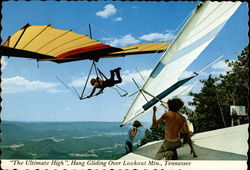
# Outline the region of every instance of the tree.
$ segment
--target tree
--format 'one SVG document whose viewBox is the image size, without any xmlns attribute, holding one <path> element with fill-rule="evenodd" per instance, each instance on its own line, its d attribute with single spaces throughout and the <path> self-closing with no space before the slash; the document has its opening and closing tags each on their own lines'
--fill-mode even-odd
<svg viewBox="0 0 250 170">
<path fill-rule="evenodd" d="M 222 100 L 224 107 L 226 107 L 225 111 L 227 122 L 230 121 L 231 123 L 230 111 L 229 106 L 234 105 L 241 106 L 245 106 L 247 114 L 249 111 L 249 88 L 248 84 L 249 80 L 249 50 L 247 46 L 238 57 L 237 56 L 238 60 L 234 61 L 226 61 L 227 64 L 230 69 L 225 75 L 220 75 L 221 82 L 218 86 L 220 97 L 220 98 L 224 99 Z M 242 123 L 246 123 L 247 121 L 242 119 Z"/>
<path fill-rule="evenodd" d="M 234 61 L 226 61 L 226 62 L 231 69 L 232 70 L 228 71 L 226 75 L 220 75 L 221 81 L 221 82 L 218 86 L 222 92 L 226 95 L 226 99 L 229 105 L 245 105 L 248 113 L 248 106 L 249 100 L 248 102 L 249 88 L 248 84 L 249 80 L 249 66 L 248 68 L 249 63 L 249 59 L 248 54 L 249 56 L 249 51 L 247 47 L 246 47 L 238 57 L 238 60 Z"/>
<path fill-rule="evenodd" d="M 195 112 L 186 106 L 183 106 L 180 110 L 179 112 L 182 114 L 186 114 L 188 117 L 189 121 L 193 122 L 195 118 Z"/>
<path fill-rule="evenodd" d="M 219 79 L 218 78 L 214 78 L 210 75 L 208 79 L 206 80 L 201 80 L 201 83 L 203 83 L 203 87 L 199 93 L 191 93 L 190 95 L 194 97 L 192 102 L 188 103 L 192 106 L 195 106 L 195 111 L 194 111 L 196 116 L 194 118 L 193 123 L 196 128 L 195 127 L 195 132 L 201 132 L 205 131 L 212 130 L 224 127 L 224 122 L 223 124 L 222 116 L 220 111 L 219 104 L 217 98 L 216 83 Z"/>
<path fill-rule="evenodd" d="M 196 127 L 196 132 L 201 132 L 221 128 L 226 127 L 231 125 L 230 105 L 237 105 L 246 107 L 246 111 L 248 114 L 249 107 L 248 103 L 249 94 L 248 79 L 249 75 L 248 74 L 249 70 L 248 65 L 249 60 L 248 57 L 249 52 L 247 46 L 238 57 L 238 60 L 234 61 L 226 61 L 230 69 L 223 75 L 214 78 L 210 75 L 207 80 L 202 80 L 203 86 L 199 93 L 190 93 L 194 98 L 190 105 L 195 106 L 195 115 L 196 115 L 194 123 Z M 245 119 L 243 123 L 247 121 Z"/>
</svg>

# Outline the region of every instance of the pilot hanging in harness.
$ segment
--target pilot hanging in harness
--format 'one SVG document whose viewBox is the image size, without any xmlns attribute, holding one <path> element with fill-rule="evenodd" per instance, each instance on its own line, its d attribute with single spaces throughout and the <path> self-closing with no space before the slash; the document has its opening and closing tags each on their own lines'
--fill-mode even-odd
<svg viewBox="0 0 250 170">
<path fill-rule="evenodd" d="M 104 92 L 102 91 L 107 87 L 112 87 L 122 82 L 122 77 L 121 79 L 120 72 L 121 68 L 119 67 L 113 70 L 110 70 L 110 75 L 112 76 L 108 79 L 104 80 L 102 80 L 98 77 L 95 79 L 91 79 L 91 81 L 90 82 L 93 87 L 93 89 L 89 96 L 86 97 L 88 98 L 92 97 L 95 92 L 96 88 L 100 89 L 100 91 L 94 95 L 98 95 Z M 118 80 L 115 80 L 115 73 L 116 75 L 116 76 Z"/>
</svg>

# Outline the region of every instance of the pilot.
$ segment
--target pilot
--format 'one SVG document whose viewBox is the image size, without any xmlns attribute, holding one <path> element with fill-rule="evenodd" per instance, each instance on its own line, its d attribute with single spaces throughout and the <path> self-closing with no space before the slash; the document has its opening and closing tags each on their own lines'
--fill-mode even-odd
<svg viewBox="0 0 250 170">
<path fill-rule="evenodd" d="M 86 97 L 89 98 L 93 96 L 95 92 L 95 91 L 97 88 L 101 90 L 100 91 L 94 95 L 98 95 L 104 92 L 102 91 L 107 87 L 113 87 L 113 86 L 122 82 L 122 77 L 121 79 L 120 72 L 121 68 L 119 67 L 113 70 L 110 70 L 110 75 L 111 75 L 109 79 L 103 80 L 99 80 L 101 79 L 97 77 L 96 79 L 91 79 L 91 81 L 90 82 L 93 87 L 93 89 L 89 96 Z M 116 73 L 117 80 L 115 80 L 115 75 Z"/>
</svg>

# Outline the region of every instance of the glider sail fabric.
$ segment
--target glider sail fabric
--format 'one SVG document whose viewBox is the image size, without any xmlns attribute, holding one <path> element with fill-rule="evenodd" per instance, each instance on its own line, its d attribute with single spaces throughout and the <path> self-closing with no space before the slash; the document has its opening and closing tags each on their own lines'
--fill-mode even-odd
<svg viewBox="0 0 250 170">
<path fill-rule="evenodd" d="M 119 47 L 124 51 L 121 51 L 110 53 L 106 56 L 102 58 L 117 56 L 117 57 L 121 56 L 130 55 L 140 54 L 153 53 L 158 53 L 162 52 L 166 50 L 170 44 L 171 43 L 158 42 L 156 43 L 148 43 L 138 44 L 130 46 L 124 47 Z"/>
<path fill-rule="evenodd" d="M 161 58 L 142 87 L 142 92 L 137 94 L 135 99 L 129 109 L 121 124 L 121 126 L 126 124 L 135 118 L 142 114 L 154 104 L 158 101 L 157 98 L 152 99 L 152 96 L 156 96 L 158 95 L 162 98 L 166 97 L 166 95 L 172 96 L 171 92 L 176 89 L 181 81 L 178 82 L 179 77 L 184 70 L 191 64 L 218 34 L 228 20 L 238 8 L 241 2 L 226 2 L 228 1 L 216 2 L 206 1 L 200 4 L 199 4 L 174 41 L 168 48 L 162 56 Z M 143 92 L 146 91 L 150 96 Z M 147 100 L 144 98 L 147 97 Z M 152 103 L 150 102 L 155 101 Z"/>
<path fill-rule="evenodd" d="M 77 57 L 78 54 L 86 53 L 96 51 L 102 51 L 103 53 L 111 52 L 121 51 L 121 49 L 109 46 L 110 45 L 103 44 L 95 40 L 89 38 L 85 35 L 75 33 L 70 30 L 62 30 L 54 28 L 49 25 L 28 25 L 28 24 L 11 36 L 8 39 L 3 45 L 3 47 L 7 47 L 11 50 L 15 49 L 22 50 L 24 54 L 26 51 L 40 54 L 46 56 L 53 57 L 57 59 L 61 59 L 69 57 Z M 46 57 L 43 58 L 46 59 Z"/>
<path fill-rule="evenodd" d="M 111 46 L 92 39 L 85 35 L 75 33 L 70 30 L 62 30 L 54 28 L 49 25 L 30 25 L 28 24 L 8 38 L 1 46 L 1 51 L 2 55 L 36 59 L 39 61 L 53 61 L 59 63 L 75 61 L 88 59 L 93 60 L 97 60 L 100 58 L 115 57 L 119 57 L 127 55 L 141 54 L 150 53 L 161 52 L 165 51 L 169 44 L 170 43 L 151 43 L 139 44 L 131 46 L 125 47 L 116 48 Z"/>
</svg>

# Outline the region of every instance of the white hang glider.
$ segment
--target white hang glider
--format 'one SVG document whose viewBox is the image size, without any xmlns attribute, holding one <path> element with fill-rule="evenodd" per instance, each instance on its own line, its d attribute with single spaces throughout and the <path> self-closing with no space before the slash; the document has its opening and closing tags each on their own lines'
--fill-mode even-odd
<svg viewBox="0 0 250 170">
<path fill-rule="evenodd" d="M 151 107 L 164 98 L 173 96 L 173 92 L 185 83 L 198 75 L 201 72 L 199 72 L 188 78 L 182 80 L 178 80 L 181 74 L 201 53 L 210 43 L 218 34 L 219 32 L 241 4 L 239 1 L 235 2 L 226 1 L 218 2 L 206 1 L 199 4 L 185 24 L 182 29 L 176 37 L 174 41 L 163 54 L 159 62 L 158 62 L 140 90 L 132 104 L 128 110 L 122 122 L 121 121 L 121 126 L 125 125 L 136 118 L 144 113 Z"/>
</svg>

